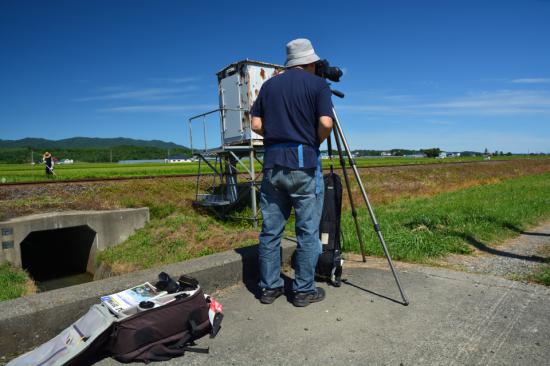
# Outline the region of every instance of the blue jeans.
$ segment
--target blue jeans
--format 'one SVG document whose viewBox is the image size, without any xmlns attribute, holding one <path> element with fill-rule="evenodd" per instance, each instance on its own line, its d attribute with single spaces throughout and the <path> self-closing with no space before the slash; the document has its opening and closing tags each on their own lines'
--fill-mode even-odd
<svg viewBox="0 0 550 366">
<path fill-rule="evenodd" d="M 315 292 L 314 275 L 318 257 L 322 250 L 322 245 L 319 239 L 319 226 L 323 202 L 324 188 L 322 179 L 317 180 L 315 169 L 296 170 L 277 167 L 272 169 L 265 169 L 261 189 L 261 210 L 263 218 L 262 231 L 259 238 L 260 287 L 271 289 L 281 287 L 285 284 L 280 275 L 281 266 L 280 247 L 281 237 L 293 206 L 295 211 L 295 230 L 298 243 L 295 255 L 295 278 L 293 282 L 293 292 Z M 320 184 L 320 192 L 315 194 L 316 184 Z"/>
</svg>

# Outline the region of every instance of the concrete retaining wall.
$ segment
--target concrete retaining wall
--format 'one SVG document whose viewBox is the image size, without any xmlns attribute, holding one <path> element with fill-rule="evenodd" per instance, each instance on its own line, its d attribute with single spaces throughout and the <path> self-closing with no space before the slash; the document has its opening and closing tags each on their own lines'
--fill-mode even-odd
<svg viewBox="0 0 550 366">
<path fill-rule="evenodd" d="M 175 277 L 184 274 L 197 278 L 207 293 L 241 282 L 253 288 L 257 280 L 257 246 L 251 246 L 151 269 L 42 293 L 0 303 L 0 354 L 8 359 L 27 351 L 50 339 L 85 313 L 92 304 L 98 303 L 101 296 L 117 292 L 146 281 L 154 282 L 160 272 L 164 271 Z M 282 262 L 288 264 L 295 248 L 295 242 L 288 240 L 282 240 Z"/>
<path fill-rule="evenodd" d="M 6 261 L 17 267 L 22 267 L 20 244 L 32 232 L 81 226 L 85 225 L 97 233 L 90 251 L 87 272 L 94 273 L 93 265 L 96 252 L 122 242 L 138 229 L 144 226 L 149 220 L 149 208 L 138 208 L 136 209 L 126 209 L 103 211 L 76 211 L 56 212 L 26 216 L 0 222 L 0 264 Z"/>
</svg>

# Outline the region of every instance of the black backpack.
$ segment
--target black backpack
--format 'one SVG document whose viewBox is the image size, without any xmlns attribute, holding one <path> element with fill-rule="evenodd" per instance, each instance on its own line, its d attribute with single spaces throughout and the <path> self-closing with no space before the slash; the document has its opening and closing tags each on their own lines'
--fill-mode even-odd
<svg viewBox="0 0 550 366">
<path fill-rule="evenodd" d="M 51 340 L 10 362 L 9 366 L 43 365 L 48 366 L 87 366 L 109 356 L 123 362 L 141 362 L 162 361 L 183 355 L 185 351 L 207 353 L 209 349 L 194 348 L 194 341 L 209 333 L 211 338 L 217 335 L 223 317 L 221 306 L 215 299 L 205 296 L 197 281 L 184 275 L 176 282 L 163 272 L 159 276 L 159 281 L 154 287 L 174 295 L 172 300 L 163 305 L 129 315 L 114 315 L 104 303 L 93 305 L 87 313 Z"/>
<path fill-rule="evenodd" d="M 326 279 L 333 285 L 337 287 L 341 285 L 342 266 L 341 245 L 341 231 L 342 189 L 341 178 L 336 174 L 331 172 L 323 176 L 323 181 L 325 188 L 323 208 L 319 231 L 320 240 L 323 244 L 322 252 L 319 257 L 316 269 L 316 275 L 321 278 Z"/>
</svg>

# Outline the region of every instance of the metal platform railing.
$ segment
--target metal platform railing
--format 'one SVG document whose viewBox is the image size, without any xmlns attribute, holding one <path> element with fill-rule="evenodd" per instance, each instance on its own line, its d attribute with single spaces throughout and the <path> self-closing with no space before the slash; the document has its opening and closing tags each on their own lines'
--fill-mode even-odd
<svg viewBox="0 0 550 366">
<path fill-rule="evenodd" d="M 229 111 L 238 112 L 248 112 L 248 110 L 241 108 L 219 108 L 214 110 L 190 117 L 188 121 L 190 147 L 193 155 L 196 151 L 202 153 L 206 153 L 211 152 L 216 153 L 217 150 L 230 148 L 234 148 L 238 146 L 243 147 L 254 147 L 253 139 L 249 139 L 246 144 L 235 145 L 225 143 L 226 139 L 225 133 L 226 129 L 224 124 L 225 118 L 225 113 Z M 218 122 L 220 141 L 220 146 L 210 147 L 208 145 L 207 117 L 214 114 L 219 114 L 219 124 Z M 202 123 L 202 134 L 203 148 L 201 149 L 196 148 L 193 141 L 193 123 L 197 124 L 197 120 Z M 244 127 L 241 122 L 241 130 L 244 131 Z"/>
<path fill-rule="evenodd" d="M 251 220 L 257 225 L 258 217 L 256 192 L 259 184 L 258 179 L 261 175 L 256 172 L 254 161 L 262 162 L 257 157 L 256 152 L 263 148 L 263 144 L 255 144 L 253 139 L 238 141 L 231 144 L 226 143 L 224 120 L 224 114 L 229 111 L 238 112 L 249 112 L 242 108 L 219 108 L 211 111 L 190 117 L 188 121 L 190 146 L 192 154 L 199 159 L 195 204 L 209 209 L 221 217 L 230 217 Z M 249 195 L 252 212 L 252 217 L 235 217 L 228 214 L 233 208 L 239 206 Z M 212 181 L 208 188 L 201 187 L 201 178 L 204 174 L 212 176 Z M 239 184 L 236 179 L 239 174 L 238 165 L 246 173 L 240 177 L 246 176 L 246 182 Z M 215 122 L 216 128 L 212 128 L 214 124 L 212 120 L 208 121 L 208 116 L 219 116 L 219 122 Z M 215 146 L 212 142 L 217 140 L 213 136 L 217 131 L 221 139 L 219 145 Z M 204 162 L 211 172 L 203 174 L 202 167 Z M 197 148 L 197 141 L 202 141 L 202 148 Z M 194 133 L 199 126 L 199 134 L 193 138 Z M 241 130 L 244 136 L 244 127 L 241 122 Z"/>
</svg>

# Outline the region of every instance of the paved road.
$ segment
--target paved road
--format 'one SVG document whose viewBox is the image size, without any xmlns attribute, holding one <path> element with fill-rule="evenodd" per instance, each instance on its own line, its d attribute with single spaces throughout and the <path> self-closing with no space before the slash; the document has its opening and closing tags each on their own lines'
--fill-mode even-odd
<svg viewBox="0 0 550 366">
<path fill-rule="evenodd" d="M 411 305 L 406 307 L 383 296 L 399 299 L 391 273 L 381 269 L 368 269 L 355 266 L 344 273 L 350 283 L 340 288 L 327 288 L 327 300 L 303 308 L 296 308 L 284 298 L 280 298 L 272 305 L 261 305 L 244 286 L 236 286 L 225 290 L 218 295 L 224 306 L 225 317 L 222 330 L 216 339 L 202 338 L 199 345 L 209 345 L 211 352 L 207 355 L 189 353 L 181 358 L 166 362 L 161 365 L 391 365 L 549 365 L 550 355 L 550 288 L 510 281 L 500 278 L 410 265 L 401 271 L 401 279 L 411 299 Z M 104 366 L 119 365 L 109 358 L 97 364 Z"/>
</svg>

